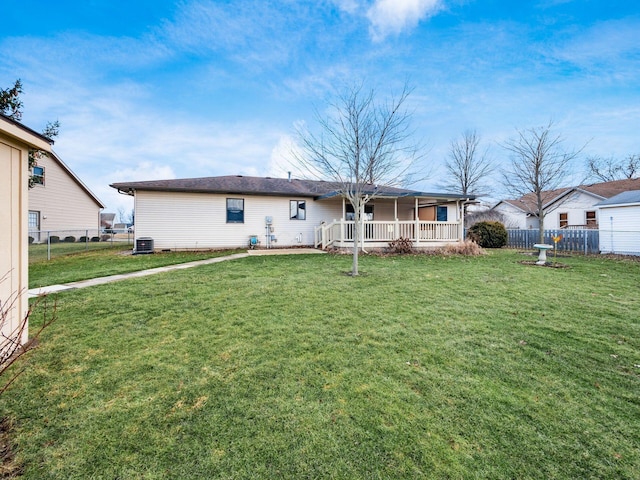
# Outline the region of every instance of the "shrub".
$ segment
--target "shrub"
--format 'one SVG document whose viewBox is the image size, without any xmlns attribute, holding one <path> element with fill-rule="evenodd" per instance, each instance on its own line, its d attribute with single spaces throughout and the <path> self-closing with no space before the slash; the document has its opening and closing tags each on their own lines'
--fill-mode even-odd
<svg viewBox="0 0 640 480">
<path fill-rule="evenodd" d="M 508 236 L 505 226 L 501 223 L 496 221 L 488 221 L 484 222 L 478 222 L 476 223 L 468 229 L 467 238 L 475 242 L 483 248 L 499 248 L 503 247 L 507 244 Z"/>
<path fill-rule="evenodd" d="M 391 241 L 388 245 L 388 249 L 390 253 L 399 254 L 406 254 L 413 253 L 413 245 L 412 241 L 408 238 L 403 237 L 399 237 L 398 239 Z"/>
<path fill-rule="evenodd" d="M 74 243 L 76 240 L 77 239 L 73 236 L 67 236 L 64 238 L 64 242 L 70 243 Z"/>
<path fill-rule="evenodd" d="M 33 238 L 35 237 L 29 236 L 28 239 L 29 244 L 33 244 L 35 239 Z"/>
<path fill-rule="evenodd" d="M 89 237 L 85 236 L 81 236 L 78 240 L 79 243 L 85 243 L 89 241 Z"/>
<path fill-rule="evenodd" d="M 93 242 L 98 242 L 100 241 L 100 237 L 96 236 L 92 236 L 94 237 L 91 237 L 90 241 Z"/>
<path fill-rule="evenodd" d="M 107 234 L 103 234 L 101 237 L 101 241 L 106 242 L 104 241 L 109 241 L 111 239 L 111 235 Z"/>
<path fill-rule="evenodd" d="M 59 243 L 60 239 L 59 236 L 50 236 L 49 238 L 49 242 L 53 244 L 54 243 Z"/>
<path fill-rule="evenodd" d="M 482 249 L 476 242 L 469 240 L 462 241 L 464 242 L 454 244 L 450 244 L 444 247 L 442 251 L 443 255 L 455 255 L 476 256 L 481 255 L 485 253 Z"/>
</svg>

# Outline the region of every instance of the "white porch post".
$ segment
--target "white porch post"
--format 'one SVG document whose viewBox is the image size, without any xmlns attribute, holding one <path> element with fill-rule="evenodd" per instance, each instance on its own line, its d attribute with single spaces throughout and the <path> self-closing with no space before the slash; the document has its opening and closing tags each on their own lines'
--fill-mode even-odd
<svg viewBox="0 0 640 480">
<path fill-rule="evenodd" d="M 415 199 L 415 215 L 414 213 L 415 221 L 415 243 L 418 244 L 420 243 L 420 232 L 419 211 L 419 200 L 417 196 Z"/>
<path fill-rule="evenodd" d="M 341 246 L 344 246 L 345 236 L 345 232 L 346 224 L 345 226 L 346 214 L 346 200 L 344 196 L 342 198 L 342 217 L 340 223 L 340 238 Z"/>
<path fill-rule="evenodd" d="M 394 214 L 395 218 L 394 235 L 394 239 L 400 238 L 399 237 L 399 228 L 398 207 L 398 199 L 397 196 L 394 200 Z"/>
<path fill-rule="evenodd" d="M 456 202 L 458 211 L 459 225 L 458 241 L 463 241 L 464 239 L 464 217 L 462 209 L 464 208 L 462 206 L 459 199 Z"/>
</svg>

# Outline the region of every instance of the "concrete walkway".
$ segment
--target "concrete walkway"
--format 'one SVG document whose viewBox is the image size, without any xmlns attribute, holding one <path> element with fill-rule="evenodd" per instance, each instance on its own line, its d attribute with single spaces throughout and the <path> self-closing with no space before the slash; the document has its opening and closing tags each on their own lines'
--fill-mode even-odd
<svg viewBox="0 0 640 480">
<path fill-rule="evenodd" d="M 114 282 L 127 279 L 147 276 L 177 270 L 192 268 L 198 266 L 219 263 L 225 261 L 249 257 L 249 256 L 272 255 L 301 254 L 314 254 L 327 253 L 322 251 L 310 248 L 296 248 L 294 249 L 279 249 L 257 250 L 250 250 L 246 253 L 240 253 L 231 255 L 196 261 L 153 268 L 145 270 L 90 279 L 62 284 L 36 288 L 28 290 L 28 297 L 32 298 L 47 294 L 74 289 L 82 288 Z"/>
</svg>

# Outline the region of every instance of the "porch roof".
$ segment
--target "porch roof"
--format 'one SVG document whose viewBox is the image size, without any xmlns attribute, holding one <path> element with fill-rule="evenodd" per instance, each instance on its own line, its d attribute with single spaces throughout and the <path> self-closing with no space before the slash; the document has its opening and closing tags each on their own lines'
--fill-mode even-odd
<svg viewBox="0 0 640 480">
<path fill-rule="evenodd" d="M 409 190 L 390 187 L 385 187 L 381 189 L 375 189 L 373 186 L 362 192 L 366 195 L 374 195 L 378 198 L 388 198 L 392 199 L 397 198 L 408 198 L 427 199 L 437 201 L 466 200 L 476 200 L 476 195 L 465 195 L 446 193 L 433 193 Z M 319 200 L 337 197 L 342 195 L 339 191 L 333 191 L 316 198 Z"/>
</svg>

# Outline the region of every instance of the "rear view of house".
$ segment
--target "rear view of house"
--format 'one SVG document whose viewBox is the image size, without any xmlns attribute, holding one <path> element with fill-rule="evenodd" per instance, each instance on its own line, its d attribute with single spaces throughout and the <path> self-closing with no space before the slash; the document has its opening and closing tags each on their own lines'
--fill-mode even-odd
<svg viewBox="0 0 640 480">
<path fill-rule="evenodd" d="M 259 247 L 268 248 L 301 246 L 348 247 L 353 245 L 353 209 L 329 182 L 264 177 L 222 176 L 215 177 L 138 182 L 114 183 L 112 187 L 135 198 L 136 225 L 135 231 L 136 239 L 151 239 L 155 250 L 181 250 L 238 248 L 247 247 L 253 239 Z M 387 187 L 380 189 L 371 184 L 371 192 L 375 196 L 364 208 L 363 244 L 372 248 L 387 246 L 389 241 L 402 237 L 411 239 L 416 246 L 434 246 L 461 241 L 463 237 L 461 205 L 472 197 L 444 193 L 437 194 Z"/>
</svg>

